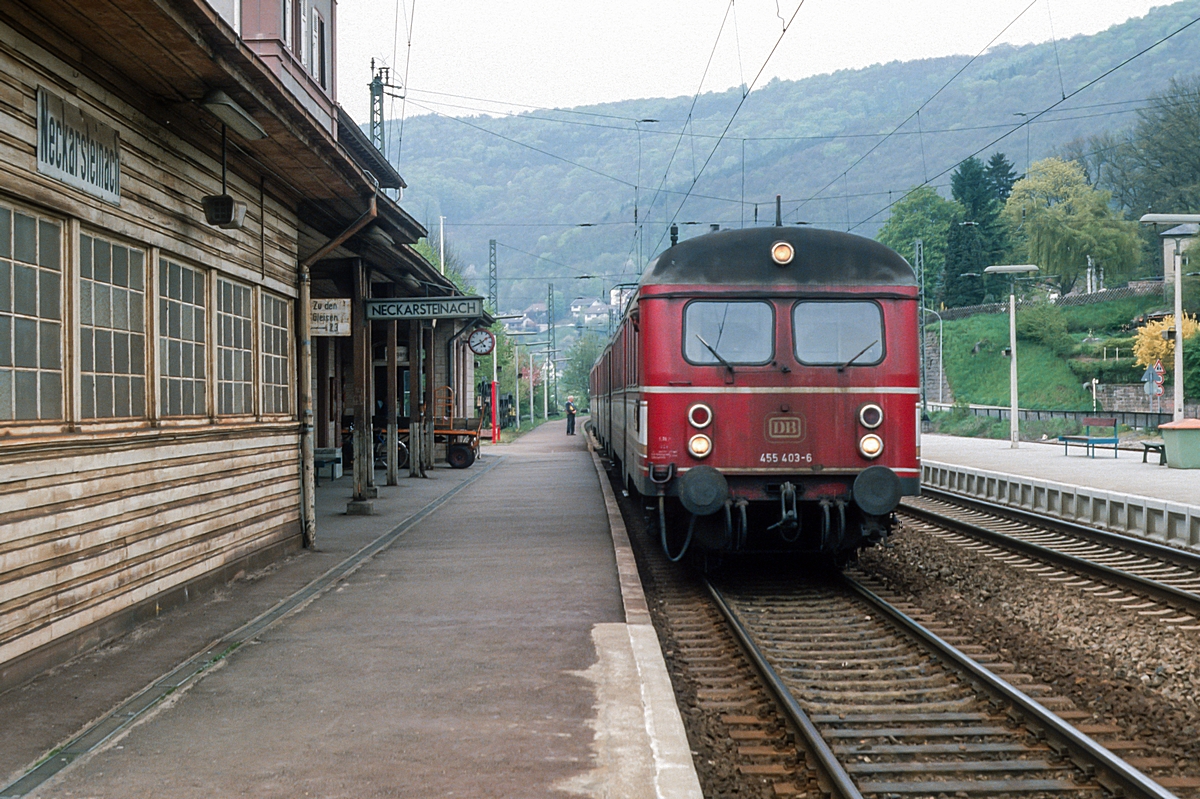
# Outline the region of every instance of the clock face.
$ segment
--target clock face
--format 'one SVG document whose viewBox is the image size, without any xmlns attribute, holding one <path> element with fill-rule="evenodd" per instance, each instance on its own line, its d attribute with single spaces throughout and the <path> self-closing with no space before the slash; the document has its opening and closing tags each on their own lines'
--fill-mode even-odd
<svg viewBox="0 0 1200 799">
<path fill-rule="evenodd" d="M 468 338 L 468 345 L 472 352 L 479 355 L 486 355 L 491 353 L 495 345 L 495 339 L 492 333 L 488 330 L 480 328 L 473 331 Z"/>
</svg>

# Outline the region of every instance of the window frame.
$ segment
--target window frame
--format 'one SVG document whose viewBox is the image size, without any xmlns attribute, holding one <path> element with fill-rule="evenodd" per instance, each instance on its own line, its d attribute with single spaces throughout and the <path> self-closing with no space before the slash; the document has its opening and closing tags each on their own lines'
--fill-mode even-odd
<svg viewBox="0 0 1200 799">
<path fill-rule="evenodd" d="M 871 305 L 875 307 L 879 314 L 879 342 L 881 349 L 879 359 L 872 361 L 857 361 L 845 365 L 849 367 L 876 366 L 881 365 L 888 356 L 887 326 L 883 306 L 878 300 L 871 298 L 847 298 L 825 299 L 809 297 L 795 300 L 789 312 L 790 330 L 792 341 L 792 355 L 800 365 L 813 368 L 826 367 L 841 367 L 844 362 L 811 362 L 801 359 L 799 351 L 799 338 L 796 331 L 796 311 L 802 305 L 808 303 L 829 304 L 827 305 L 853 303 Z"/>
<path fill-rule="evenodd" d="M 681 315 L 680 336 L 681 353 L 685 362 L 692 366 L 726 368 L 720 361 L 706 362 L 697 362 L 690 359 L 687 352 L 687 340 L 688 334 L 687 315 L 689 307 L 698 303 L 721 304 L 756 304 L 766 306 L 770 311 L 771 321 L 770 351 L 764 361 L 736 361 L 726 358 L 731 366 L 749 367 L 770 365 L 775 359 L 777 346 L 778 324 L 775 303 L 767 299 L 745 298 L 719 299 L 700 297 L 690 300 L 683 306 Z"/>
<path fill-rule="evenodd" d="M 158 299 L 157 276 L 153 260 L 159 253 L 152 247 L 120 236 L 107 230 L 81 225 L 75 232 L 75 246 L 77 250 L 74 279 L 75 293 L 72 312 L 78 315 L 74 324 L 76 330 L 78 359 L 72 371 L 78 381 L 75 392 L 79 398 L 77 421 L 87 425 L 117 422 L 140 422 L 155 418 L 154 405 L 155 360 L 157 349 L 155 344 L 157 333 L 154 306 Z M 91 276 L 83 275 L 83 251 L 82 240 L 86 236 L 94 243 L 97 239 L 142 254 L 142 304 L 143 370 L 140 375 L 130 372 L 124 375 L 132 379 L 139 376 L 143 381 L 143 413 L 124 416 L 96 416 L 93 400 L 93 415 L 86 415 L 83 400 L 83 381 L 87 375 L 108 374 L 118 377 L 116 372 L 107 373 L 84 369 L 84 326 L 96 330 L 95 322 L 83 322 L 83 280 L 95 283 L 94 261 Z M 133 390 L 131 384 L 131 413 L 134 407 Z M 111 332 L 123 332 L 133 335 L 134 331 L 119 331 L 110 327 Z"/>
<path fill-rule="evenodd" d="M 72 386 L 73 360 L 70 354 L 73 340 L 72 327 L 72 293 L 68 284 L 74 272 L 71 262 L 72 249 L 69 245 L 72 227 L 70 218 L 47 212 L 5 197 L 0 205 L 9 215 L 8 243 L 10 247 L 7 255 L 0 258 L 8 264 L 8 309 L 2 312 L 9 320 L 8 343 L 13 360 L 0 368 L 8 373 L 12 417 L 0 417 L 0 427 L 59 427 L 69 423 L 72 417 Z M 17 365 L 17 323 L 18 319 L 32 323 L 37 336 L 34 355 L 36 365 Z M 34 377 L 36 416 L 19 418 L 17 404 L 18 374 L 32 372 Z M 36 292 L 33 302 L 36 314 L 18 310 L 17 283 L 17 266 L 33 270 Z M 16 219 L 18 215 L 33 219 L 35 249 L 32 262 L 17 257 Z M 58 281 L 57 318 L 42 315 L 45 302 L 42 292 L 42 272 L 55 272 Z M 58 325 L 58 368 L 43 365 L 44 355 L 41 345 L 45 325 Z M 45 375 L 56 375 L 58 380 L 58 415 L 43 416 Z M 43 228 L 46 224 L 57 228 L 57 268 L 43 264 Z"/>
<path fill-rule="evenodd" d="M 215 361 L 212 377 L 213 413 L 214 417 L 244 417 L 257 415 L 258 406 L 258 386 L 260 375 L 257 360 L 260 351 L 258 326 L 260 316 L 256 302 L 258 295 L 255 285 L 245 283 L 217 272 L 214 282 L 215 295 L 212 316 L 215 332 L 213 344 Z M 245 339 L 246 346 L 242 348 L 223 344 L 222 317 L 230 317 L 234 320 L 245 320 L 248 334 Z M 234 291 L 243 290 L 248 294 L 247 315 L 243 316 L 222 309 L 222 284 L 229 284 Z M 249 373 L 239 378 L 222 378 L 223 354 L 225 350 L 231 351 L 235 357 L 240 353 L 248 354 L 242 365 Z M 226 384 L 249 391 L 249 397 L 242 396 L 245 406 L 240 410 L 222 410 L 223 388 Z"/>
<path fill-rule="evenodd" d="M 257 381 L 260 415 L 275 417 L 291 417 L 295 415 L 296 398 L 294 394 L 294 380 L 293 365 L 294 361 L 293 302 L 292 298 L 259 288 L 257 305 L 259 317 L 256 327 L 258 338 L 258 351 L 256 361 L 259 367 L 259 376 Z M 268 326 L 283 331 L 284 353 L 280 354 L 267 352 L 264 332 Z M 268 301 L 278 302 L 282 304 L 284 325 L 280 327 L 268 322 L 265 317 L 263 305 Z M 281 384 L 267 382 L 267 358 L 282 359 L 285 382 Z M 286 399 L 287 405 L 285 410 L 267 410 L 267 391 L 283 388 L 283 395 Z"/>
</svg>

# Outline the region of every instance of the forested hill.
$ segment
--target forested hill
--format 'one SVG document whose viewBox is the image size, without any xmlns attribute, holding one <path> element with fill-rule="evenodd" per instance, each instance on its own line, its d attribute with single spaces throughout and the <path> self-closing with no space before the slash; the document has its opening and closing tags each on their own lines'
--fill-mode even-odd
<svg viewBox="0 0 1200 799">
<path fill-rule="evenodd" d="M 751 93 L 719 146 L 718 138 L 743 95 L 740 89 L 700 95 L 683 137 L 691 97 L 634 100 L 567 110 L 537 110 L 513 117 L 420 115 L 430 95 L 411 95 L 402 148 L 396 140 L 400 125 L 389 123 L 389 151 L 409 185 L 401 204 L 436 235 L 438 215 L 446 216 L 448 245 L 485 293 L 489 238 L 498 240 L 501 309 L 519 309 L 545 298 L 549 278 L 564 295 L 601 296 L 605 287 L 637 275 L 638 247 L 634 223 L 635 200 L 642 225 L 642 261 L 666 246 L 666 223 L 678 212 L 684 238 L 709 228 L 752 224 L 757 202 L 760 225 L 774 222 L 774 195 L 783 195 L 785 219 L 875 236 L 890 201 L 926 179 L 947 197 L 950 171 L 966 156 L 1002 150 L 1022 173 L 1028 161 L 1054 154 L 1069 141 L 1134 124 L 1137 109 L 1166 88 L 1168 81 L 1200 72 L 1200 23 L 1193 26 L 1062 102 L 1062 98 L 1200 16 L 1200 0 L 1183 0 L 1092 36 L 1077 36 L 1052 44 L 996 48 L 979 58 L 891 138 L 883 139 L 967 64 L 968 56 L 888 63 L 793 81 L 775 80 Z M 997 144 L 990 144 L 1022 120 L 1059 102 L 1059 106 Z M 458 104 L 458 114 L 470 113 L 473 100 L 442 97 L 441 102 Z M 571 282 L 563 277 L 585 273 L 601 277 Z M 694 176 L 712 152 L 712 159 L 692 188 Z"/>
</svg>

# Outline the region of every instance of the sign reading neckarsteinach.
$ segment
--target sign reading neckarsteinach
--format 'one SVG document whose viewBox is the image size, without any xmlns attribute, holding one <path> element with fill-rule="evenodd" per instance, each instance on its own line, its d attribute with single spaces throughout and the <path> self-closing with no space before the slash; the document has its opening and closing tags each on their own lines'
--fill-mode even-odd
<svg viewBox="0 0 1200 799">
<path fill-rule="evenodd" d="M 478 296 L 460 297 L 385 299 L 366 300 L 366 315 L 368 319 L 379 320 L 407 320 L 453 318 L 471 318 L 483 316 L 483 298 Z"/>
<path fill-rule="evenodd" d="M 120 204 L 120 152 L 119 137 L 116 130 L 100 122 L 70 103 L 39 86 L 37 94 L 37 165 L 38 171 L 111 203 Z"/>
</svg>

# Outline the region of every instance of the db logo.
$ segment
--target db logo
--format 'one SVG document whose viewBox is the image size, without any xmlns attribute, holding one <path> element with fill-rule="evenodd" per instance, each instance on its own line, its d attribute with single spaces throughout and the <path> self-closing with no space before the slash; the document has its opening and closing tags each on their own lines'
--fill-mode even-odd
<svg viewBox="0 0 1200 799">
<path fill-rule="evenodd" d="M 805 429 L 803 417 L 795 416 L 773 416 L 765 419 L 765 435 L 768 440 L 779 441 L 799 441 L 805 439 Z"/>
</svg>

